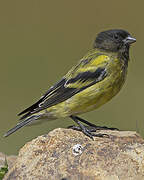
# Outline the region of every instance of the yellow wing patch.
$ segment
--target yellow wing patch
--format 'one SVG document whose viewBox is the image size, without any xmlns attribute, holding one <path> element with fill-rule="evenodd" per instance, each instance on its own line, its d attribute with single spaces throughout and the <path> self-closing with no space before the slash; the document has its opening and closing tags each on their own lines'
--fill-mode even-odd
<svg viewBox="0 0 144 180">
<path fill-rule="evenodd" d="M 99 56 L 95 59 L 93 59 L 92 62 L 91 60 L 89 65 L 92 66 L 97 66 L 98 68 L 99 64 L 101 67 L 101 65 L 106 63 L 110 60 L 109 56 L 105 55 L 101 55 Z"/>
<path fill-rule="evenodd" d="M 98 75 L 96 72 L 97 72 L 101 69 L 105 69 L 107 65 L 111 59 L 107 54 L 101 54 L 100 52 L 94 51 L 92 52 L 94 53 L 88 54 L 82 58 L 80 62 L 67 73 L 65 77 L 67 83 L 68 81 L 69 83 L 67 84 L 66 82 L 65 86 L 65 87 L 74 88 L 81 88 L 87 86 L 96 80 L 96 79 Z"/>
</svg>

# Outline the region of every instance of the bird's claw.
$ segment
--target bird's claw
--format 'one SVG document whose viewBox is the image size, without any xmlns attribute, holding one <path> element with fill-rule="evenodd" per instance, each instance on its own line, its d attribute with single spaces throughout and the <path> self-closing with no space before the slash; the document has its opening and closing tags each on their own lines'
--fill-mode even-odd
<svg viewBox="0 0 144 180">
<path fill-rule="evenodd" d="M 100 134 L 102 133 L 96 134 L 95 134 L 91 132 L 96 132 L 96 129 L 93 127 L 88 126 L 84 126 L 84 127 L 82 130 L 81 127 L 72 125 L 73 126 L 69 126 L 68 128 L 79 131 L 83 132 L 85 135 L 89 137 L 93 140 L 95 139 L 92 137 L 104 137 L 109 138 L 109 135 L 105 134 Z"/>
</svg>

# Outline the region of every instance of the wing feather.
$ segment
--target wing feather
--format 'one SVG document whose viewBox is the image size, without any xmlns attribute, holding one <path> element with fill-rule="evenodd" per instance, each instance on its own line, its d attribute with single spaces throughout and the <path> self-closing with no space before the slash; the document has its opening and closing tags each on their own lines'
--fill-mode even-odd
<svg viewBox="0 0 144 180">
<path fill-rule="evenodd" d="M 20 113 L 19 114 L 19 115 L 26 114 L 21 117 L 21 119 L 23 119 L 31 115 L 44 109 L 48 108 L 64 101 L 70 98 L 77 93 L 91 86 L 100 81 L 101 81 L 107 76 L 106 67 L 108 59 L 106 55 L 103 55 L 99 53 L 94 54 L 96 55 L 91 56 L 87 56 L 80 61 L 80 63 L 69 71 L 64 78 L 53 86 L 34 104 Z M 102 60 L 103 57 L 103 62 Z"/>
<path fill-rule="evenodd" d="M 33 109 L 36 109 L 42 101 L 43 101 L 49 96 L 55 92 L 61 85 L 65 83 L 65 80 L 63 79 L 61 80 L 49 89 L 38 101 L 31 106 L 27 108 L 23 111 L 18 114 L 18 116 L 23 114 L 27 113 L 27 114 L 33 111 L 35 110 Z"/>
</svg>

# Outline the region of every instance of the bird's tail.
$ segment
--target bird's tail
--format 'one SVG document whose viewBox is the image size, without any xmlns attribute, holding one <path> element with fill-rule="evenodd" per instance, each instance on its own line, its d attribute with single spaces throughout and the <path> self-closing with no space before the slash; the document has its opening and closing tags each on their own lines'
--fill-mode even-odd
<svg viewBox="0 0 144 180">
<path fill-rule="evenodd" d="M 3 135 L 5 136 L 3 137 L 6 137 L 10 135 L 19 129 L 29 124 L 33 121 L 37 120 L 42 116 L 40 115 L 33 115 L 29 117 L 23 121 L 18 123 L 15 127 L 11 129 Z"/>
</svg>

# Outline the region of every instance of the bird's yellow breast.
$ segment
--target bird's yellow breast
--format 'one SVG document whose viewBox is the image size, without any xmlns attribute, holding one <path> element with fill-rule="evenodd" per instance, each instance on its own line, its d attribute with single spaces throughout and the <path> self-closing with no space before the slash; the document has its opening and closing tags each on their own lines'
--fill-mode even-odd
<svg viewBox="0 0 144 180">
<path fill-rule="evenodd" d="M 70 107 L 71 113 L 74 114 L 80 114 L 89 111 L 93 110 L 99 107 L 107 102 L 114 96 L 119 92 L 125 81 L 126 73 L 126 69 L 124 68 L 122 63 L 120 63 L 118 59 L 115 59 L 112 63 L 111 65 L 110 63 L 107 70 L 109 74 L 108 75 L 104 80 L 99 82 L 76 95 L 65 102 L 65 105 L 69 107 Z"/>
</svg>

